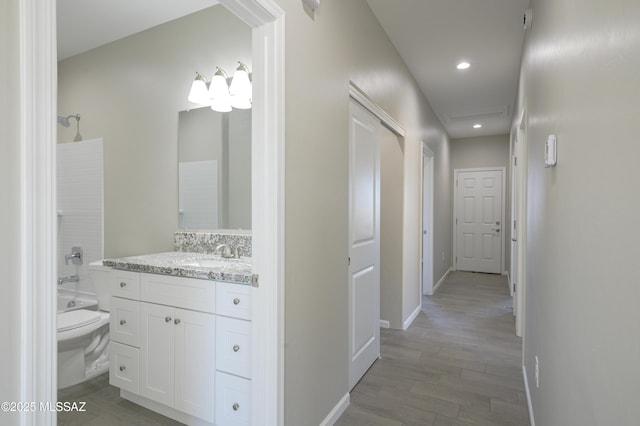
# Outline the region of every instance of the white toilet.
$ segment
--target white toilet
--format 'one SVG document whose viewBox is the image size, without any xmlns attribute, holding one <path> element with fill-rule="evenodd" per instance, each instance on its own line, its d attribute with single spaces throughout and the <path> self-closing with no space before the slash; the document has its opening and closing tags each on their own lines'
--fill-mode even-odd
<svg viewBox="0 0 640 426">
<path fill-rule="evenodd" d="M 95 287 L 98 304 L 98 311 L 82 309 L 59 313 L 57 319 L 58 360 L 58 389 L 65 388 L 82 382 L 108 371 L 109 365 L 108 345 L 109 341 L 109 327 L 110 295 L 109 280 L 111 269 L 103 266 L 101 261 L 89 264 L 89 271 Z"/>
</svg>

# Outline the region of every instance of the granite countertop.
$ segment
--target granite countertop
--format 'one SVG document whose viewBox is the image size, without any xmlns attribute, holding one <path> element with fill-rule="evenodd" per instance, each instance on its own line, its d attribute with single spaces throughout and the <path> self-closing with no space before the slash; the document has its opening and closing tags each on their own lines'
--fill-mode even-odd
<svg viewBox="0 0 640 426">
<path fill-rule="evenodd" d="M 103 260 L 103 265 L 117 269 L 136 272 L 149 273 L 219 281 L 233 282 L 243 284 L 252 284 L 252 265 L 251 258 L 222 258 L 221 256 L 203 253 L 179 252 L 160 253 Z"/>
</svg>

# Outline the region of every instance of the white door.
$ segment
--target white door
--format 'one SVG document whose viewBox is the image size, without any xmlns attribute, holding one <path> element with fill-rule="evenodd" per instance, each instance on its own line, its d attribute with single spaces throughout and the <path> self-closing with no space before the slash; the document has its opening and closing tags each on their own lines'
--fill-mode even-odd
<svg viewBox="0 0 640 426">
<path fill-rule="evenodd" d="M 380 228 L 380 174 L 379 139 L 380 121 L 355 101 L 351 100 L 350 106 L 349 167 L 349 276 L 349 385 L 351 390 L 380 355 L 379 330 L 379 318 L 380 304 L 379 300 Z"/>
<path fill-rule="evenodd" d="M 433 294 L 433 200 L 433 154 L 425 150 L 423 153 L 423 195 L 422 218 L 422 284 L 423 294 L 429 295 Z"/>
<path fill-rule="evenodd" d="M 456 269 L 460 270 L 490 273 L 502 273 L 502 198 L 503 174 L 502 170 L 484 170 L 482 171 L 457 171 L 456 179 Z"/>
<path fill-rule="evenodd" d="M 215 316 L 211 314 L 198 312 L 176 308 L 173 322 L 175 329 L 175 401 L 174 408 L 210 422 L 214 422 L 214 412 L 215 370 L 213 358 L 216 334 L 215 323 Z"/>
<path fill-rule="evenodd" d="M 140 331 L 141 335 L 140 348 L 140 395 L 172 407 L 174 403 L 174 337 L 175 333 L 174 318 L 174 308 L 166 306 L 140 302 Z"/>
</svg>

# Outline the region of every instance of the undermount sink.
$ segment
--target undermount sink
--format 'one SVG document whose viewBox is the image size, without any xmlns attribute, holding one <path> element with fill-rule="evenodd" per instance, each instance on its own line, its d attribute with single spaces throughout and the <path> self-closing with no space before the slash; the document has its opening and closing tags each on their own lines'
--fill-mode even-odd
<svg viewBox="0 0 640 426">
<path fill-rule="evenodd" d="M 202 259 L 200 260 L 192 260 L 184 262 L 181 262 L 181 266 L 201 267 L 212 268 L 222 268 L 230 264 L 227 260 L 217 259 Z"/>
<path fill-rule="evenodd" d="M 195 259 L 191 259 L 180 262 L 179 265 L 183 267 L 190 267 L 213 268 L 222 270 L 240 266 L 249 265 L 250 263 L 249 259 L 224 258 L 218 257 L 206 257 L 208 258 Z"/>
</svg>

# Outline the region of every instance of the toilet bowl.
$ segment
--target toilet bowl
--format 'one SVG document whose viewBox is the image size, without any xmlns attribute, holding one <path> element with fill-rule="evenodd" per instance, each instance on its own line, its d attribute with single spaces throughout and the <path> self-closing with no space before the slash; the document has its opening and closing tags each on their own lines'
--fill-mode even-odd
<svg viewBox="0 0 640 426">
<path fill-rule="evenodd" d="M 89 264 L 90 275 L 96 290 L 96 295 L 98 302 L 98 310 L 79 309 L 58 313 L 57 320 L 58 364 L 58 389 L 65 388 L 85 381 L 108 371 L 109 315 L 109 303 L 110 299 L 109 282 L 110 268 L 103 267 L 101 261 Z"/>
</svg>

